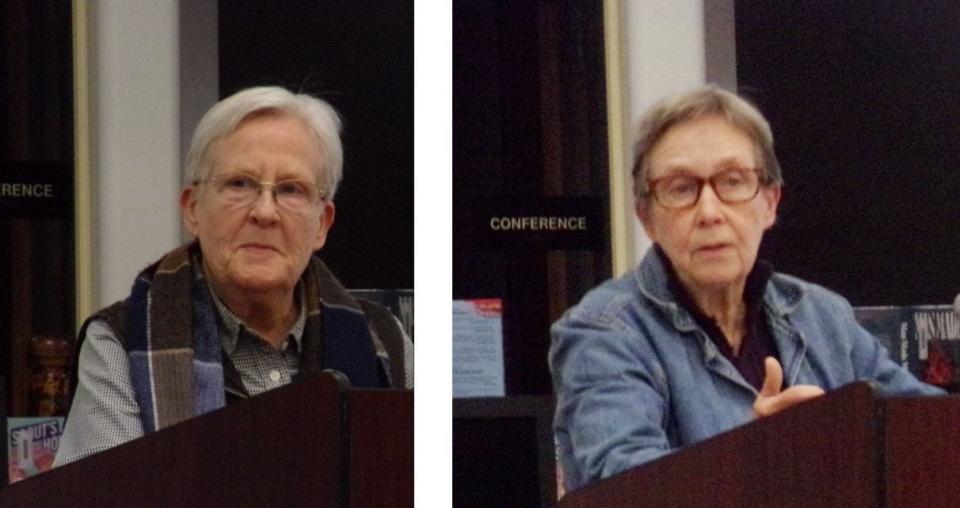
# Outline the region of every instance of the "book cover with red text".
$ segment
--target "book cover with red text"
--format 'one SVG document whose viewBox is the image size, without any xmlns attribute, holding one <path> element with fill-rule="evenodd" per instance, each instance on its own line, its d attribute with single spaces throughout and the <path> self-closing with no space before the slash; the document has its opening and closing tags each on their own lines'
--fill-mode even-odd
<svg viewBox="0 0 960 508">
<path fill-rule="evenodd" d="M 881 342 L 888 350 L 892 359 L 906 368 L 920 380 L 955 393 L 960 386 L 960 317 L 951 305 L 919 305 L 908 306 L 858 307 L 854 309 L 858 322 Z"/>
<path fill-rule="evenodd" d="M 59 440 L 62 434 L 64 417 L 12 417 L 7 419 L 8 435 L 8 482 L 12 483 L 51 469 L 59 444 Z"/>
</svg>

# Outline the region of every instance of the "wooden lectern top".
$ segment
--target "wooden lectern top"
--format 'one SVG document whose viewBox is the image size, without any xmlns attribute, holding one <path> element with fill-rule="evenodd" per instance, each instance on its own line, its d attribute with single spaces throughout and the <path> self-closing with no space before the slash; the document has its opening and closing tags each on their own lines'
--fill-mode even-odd
<svg viewBox="0 0 960 508">
<path fill-rule="evenodd" d="M 960 499 L 960 397 L 880 398 L 867 383 L 855 383 L 809 402 L 737 428 L 638 467 L 570 493 L 561 500 L 560 508 L 615 506 L 622 507 L 749 506 L 887 507 L 916 506 L 957 506 Z"/>
<path fill-rule="evenodd" d="M 335 375 L 326 373 L 277 389 L 159 431 L 117 447 L 11 485 L 0 493 L 0 506 L 319 506 L 413 506 L 413 392 L 389 390 L 351 390 Z"/>
</svg>

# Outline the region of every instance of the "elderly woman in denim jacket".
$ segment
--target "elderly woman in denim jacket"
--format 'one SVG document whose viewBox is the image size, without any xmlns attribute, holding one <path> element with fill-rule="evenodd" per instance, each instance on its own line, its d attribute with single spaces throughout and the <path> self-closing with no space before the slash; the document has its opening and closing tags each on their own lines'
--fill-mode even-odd
<svg viewBox="0 0 960 508">
<path fill-rule="evenodd" d="M 553 340 L 549 358 L 557 399 L 555 429 L 566 490 L 572 490 L 752 420 L 781 410 L 853 381 L 871 381 L 885 394 L 938 394 L 938 389 L 920 382 L 888 358 L 886 350 L 855 321 L 848 301 L 824 288 L 777 272 L 757 256 L 763 233 L 775 223 L 783 183 L 769 125 L 758 110 L 736 94 L 708 86 L 657 104 L 641 120 L 633 171 L 637 215 L 654 244 L 636 269 L 591 291 L 552 328 Z"/>
</svg>

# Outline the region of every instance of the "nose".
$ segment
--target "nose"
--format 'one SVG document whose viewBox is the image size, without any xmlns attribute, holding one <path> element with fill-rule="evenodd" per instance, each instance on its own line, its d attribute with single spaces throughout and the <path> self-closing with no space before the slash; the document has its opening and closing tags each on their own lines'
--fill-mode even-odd
<svg viewBox="0 0 960 508">
<path fill-rule="evenodd" d="M 252 220 L 265 225 L 274 223 L 279 220 L 278 206 L 275 198 L 274 187 L 271 185 L 262 185 L 250 211 L 250 216 Z"/>
<path fill-rule="evenodd" d="M 696 216 L 697 224 L 703 226 L 707 226 L 722 222 L 723 218 L 722 208 L 723 204 L 711 185 L 704 185 L 701 190 L 701 194 L 696 205 Z"/>
</svg>

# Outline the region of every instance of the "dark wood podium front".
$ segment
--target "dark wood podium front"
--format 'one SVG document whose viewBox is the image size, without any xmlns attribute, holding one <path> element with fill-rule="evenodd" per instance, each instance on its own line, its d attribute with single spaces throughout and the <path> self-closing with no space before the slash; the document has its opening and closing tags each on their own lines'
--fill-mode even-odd
<svg viewBox="0 0 960 508">
<path fill-rule="evenodd" d="M 413 507 L 413 393 L 409 391 L 346 389 L 334 375 L 323 374 L 301 383 L 287 386 L 179 424 L 134 441 L 11 485 L 0 493 L 0 506 L 218 506 Z"/>
<path fill-rule="evenodd" d="M 782 506 L 853 507 L 960 506 L 960 397 L 879 398 L 867 384 L 858 383 L 828 394 L 816 400 L 738 428 L 672 454 L 568 494 L 560 503 L 561 508 L 593 507 Z"/>
</svg>

